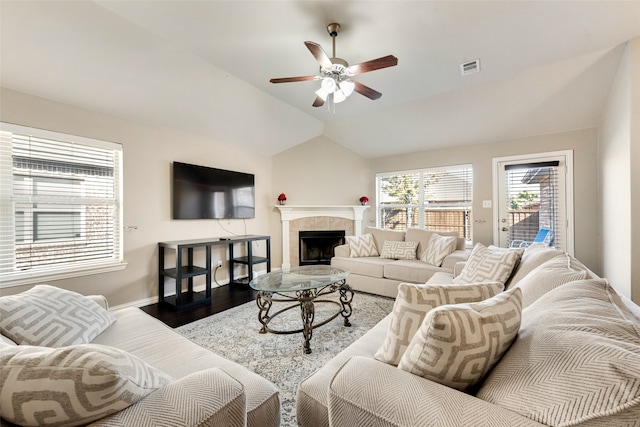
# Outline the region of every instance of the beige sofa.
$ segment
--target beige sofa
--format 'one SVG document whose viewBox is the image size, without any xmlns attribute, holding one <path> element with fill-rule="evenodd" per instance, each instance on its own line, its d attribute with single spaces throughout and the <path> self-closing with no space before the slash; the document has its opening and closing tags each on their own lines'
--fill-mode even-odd
<svg viewBox="0 0 640 427">
<path fill-rule="evenodd" d="M 352 289 L 384 296 L 395 297 L 397 293 L 397 285 L 403 282 L 412 283 L 424 283 L 434 274 L 438 272 L 452 273 L 456 264 L 466 260 L 470 253 L 465 247 L 465 240 L 459 237 L 455 250 L 444 258 L 440 267 L 419 260 L 426 249 L 433 233 L 448 236 L 457 236 L 457 232 L 429 230 L 410 228 L 405 232 L 388 230 L 372 227 L 367 227 L 363 233 L 372 235 L 379 253 L 381 253 L 385 241 L 406 241 L 418 242 L 415 259 L 397 259 L 383 258 L 379 256 L 357 257 L 351 257 L 349 243 L 335 247 L 334 256 L 330 262 L 333 267 L 341 268 L 350 272 L 348 282 Z"/>
<path fill-rule="evenodd" d="M 514 293 L 520 288 L 522 299 L 521 323 L 517 337 L 488 374 L 473 389 L 461 391 L 374 359 L 389 331 L 392 313 L 313 375 L 299 385 L 297 400 L 297 418 L 300 426 L 342 426 L 365 425 L 388 426 L 487 426 L 640 426 L 640 307 L 618 294 L 606 280 L 600 279 L 574 258 L 556 250 L 535 245 L 527 249 L 505 284 L 509 290 L 499 294 Z M 440 286 L 453 283 L 453 274 L 437 273 L 425 284 Z"/>
<path fill-rule="evenodd" d="M 183 426 L 278 426 L 280 422 L 280 408 L 279 393 L 274 384 L 240 365 L 203 348 L 178 334 L 161 322 L 138 309 L 133 307 L 111 311 L 115 321 L 90 342 L 92 344 L 101 345 L 123 350 L 171 377 L 171 382 L 125 409 L 89 424 L 93 426 L 153 426 L 160 425 Z M 16 344 L 5 335 L 0 342 L 0 356 L 16 349 Z M 90 296 L 90 300 L 107 309 L 107 300 L 101 296 Z M 14 390 L 10 390 L 3 377 L 3 394 L 14 391 L 20 385 L 14 385 Z M 12 425 L 2 420 L 1 425 Z"/>
</svg>

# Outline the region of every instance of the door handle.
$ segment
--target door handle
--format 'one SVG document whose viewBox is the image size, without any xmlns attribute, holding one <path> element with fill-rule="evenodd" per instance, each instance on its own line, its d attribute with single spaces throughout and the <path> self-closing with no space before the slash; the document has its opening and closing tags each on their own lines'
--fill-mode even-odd
<svg viewBox="0 0 640 427">
<path fill-rule="evenodd" d="M 501 230 L 502 231 L 504 232 L 509 231 L 509 228 L 507 227 L 502 227 Z"/>
</svg>

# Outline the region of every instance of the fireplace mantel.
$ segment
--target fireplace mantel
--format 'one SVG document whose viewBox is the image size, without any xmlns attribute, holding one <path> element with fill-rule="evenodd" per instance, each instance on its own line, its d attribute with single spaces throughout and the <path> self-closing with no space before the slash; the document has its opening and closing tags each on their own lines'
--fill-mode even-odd
<svg viewBox="0 0 640 427">
<path fill-rule="evenodd" d="M 290 235 L 289 221 L 303 218 L 323 216 L 336 217 L 352 220 L 354 221 L 354 234 L 359 236 L 362 232 L 362 224 L 364 211 L 370 206 L 364 205 L 323 205 L 276 205 L 275 207 L 280 210 L 282 226 L 282 252 L 283 268 L 290 268 L 290 247 L 289 243 Z"/>
</svg>

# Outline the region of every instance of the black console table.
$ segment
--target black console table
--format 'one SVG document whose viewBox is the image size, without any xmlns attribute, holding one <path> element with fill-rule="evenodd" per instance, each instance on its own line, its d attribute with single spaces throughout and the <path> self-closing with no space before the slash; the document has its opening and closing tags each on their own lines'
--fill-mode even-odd
<svg viewBox="0 0 640 427">
<path fill-rule="evenodd" d="M 228 266 L 229 272 L 229 285 L 240 284 L 247 285 L 253 278 L 253 266 L 262 263 L 267 263 L 267 272 L 271 272 L 270 249 L 270 236 L 256 235 L 246 235 L 226 238 L 214 238 L 159 242 L 159 302 L 167 303 L 180 309 L 211 302 L 211 288 L 212 270 L 211 255 L 213 246 L 227 245 L 229 252 Z M 195 266 L 193 258 L 194 248 L 204 248 L 206 252 L 206 263 L 205 267 Z M 176 268 L 165 268 L 165 249 L 171 249 L 176 251 Z M 266 241 L 266 257 L 253 256 L 253 241 Z M 193 292 L 193 278 L 201 275 L 206 275 L 205 292 Z M 176 294 L 164 297 L 165 277 L 169 277 L 175 280 Z M 235 278 L 234 273 L 235 264 L 248 265 L 248 278 Z M 246 256 L 234 257 L 234 248 L 235 244 L 246 244 Z M 186 278 L 187 282 L 187 289 L 183 290 L 183 282 Z M 183 251 L 186 250 L 186 264 L 184 265 Z"/>
</svg>

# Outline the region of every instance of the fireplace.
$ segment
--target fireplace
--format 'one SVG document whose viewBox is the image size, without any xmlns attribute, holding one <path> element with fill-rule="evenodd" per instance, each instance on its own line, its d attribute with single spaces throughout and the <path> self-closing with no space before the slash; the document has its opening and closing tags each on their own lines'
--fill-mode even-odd
<svg viewBox="0 0 640 427">
<path fill-rule="evenodd" d="M 318 231 L 299 231 L 299 265 L 330 264 L 331 258 L 334 254 L 335 247 L 344 244 L 345 230 L 320 230 Z"/>
</svg>

